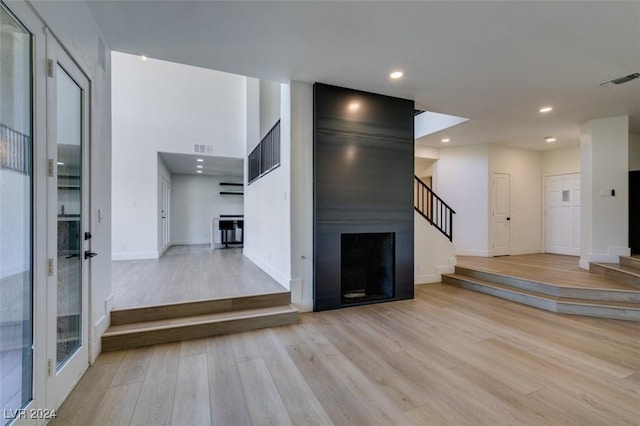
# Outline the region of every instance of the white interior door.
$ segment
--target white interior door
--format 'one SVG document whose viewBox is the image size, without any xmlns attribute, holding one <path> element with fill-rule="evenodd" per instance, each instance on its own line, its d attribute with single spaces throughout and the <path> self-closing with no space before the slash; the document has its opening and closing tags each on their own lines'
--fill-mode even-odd
<svg viewBox="0 0 640 426">
<path fill-rule="evenodd" d="M 510 214 L 510 175 L 501 173 L 493 173 L 492 182 L 492 218 L 493 256 L 501 256 L 510 254 L 510 223 L 511 219 Z"/>
<path fill-rule="evenodd" d="M 549 253 L 576 255 L 580 255 L 580 173 L 562 175 L 546 176 L 545 182 L 545 251 Z"/>
<path fill-rule="evenodd" d="M 88 288 L 89 247 L 90 241 L 85 239 L 85 232 L 89 232 L 88 161 L 88 80 L 50 34 L 47 39 L 48 74 L 47 83 L 47 154 L 49 159 L 48 210 L 48 247 L 49 277 L 47 281 L 47 405 L 56 408 L 79 379 L 89 365 Z"/>
<path fill-rule="evenodd" d="M 161 181 L 161 186 L 162 208 L 161 212 L 162 228 L 162 249 L 164 249 L 169 245 L 170 237 L 170 186 L 168 182 L 162 176 Z"/>
</svg>

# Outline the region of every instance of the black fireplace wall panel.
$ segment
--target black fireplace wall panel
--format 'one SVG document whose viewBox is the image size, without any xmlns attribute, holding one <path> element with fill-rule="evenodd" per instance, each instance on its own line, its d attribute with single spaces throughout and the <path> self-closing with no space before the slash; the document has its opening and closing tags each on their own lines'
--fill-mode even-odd
<svg viewBox="0 0 640 426">
<path fill-rule="evenodd" d="M 341 296 L 341 243 L 343 234 L 393 233 L 394 237 L 394 290 L 386 300 L 410 299 L 414 297 L 414 229 L 413 194 L 414 142 L 414 101 L 316 83 L 314 87 L 314 311 L 346 307 Z"/>
</svg>

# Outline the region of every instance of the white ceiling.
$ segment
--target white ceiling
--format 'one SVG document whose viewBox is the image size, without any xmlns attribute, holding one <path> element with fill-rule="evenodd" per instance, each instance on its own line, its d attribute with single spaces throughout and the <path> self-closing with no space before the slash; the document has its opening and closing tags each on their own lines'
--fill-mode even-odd
<svg viewBox="0 0 640 426">
<path fill-rule="evenodd" d="M 172 174 L 183 174 L 196 175 L 198 170 L 202 170 L 202 175 L 207 175 L 233 177 L 239 178 L 238 182 L 242 181 L 243 173 L 243 160 L 237 158 L 217 157 L 205 155 L 178 154 L 174 153 L 159 152 L 158 154 Z M 201 169 L 197 168 L 198 165 L 203 165 Z M 202 162 L 198 162 L 197 159 L 202 159 Z"/>
<path fill-rule="evenodd" d="M 640 133 L 640 79 L 618 86 L 600 88 L 599 83 L 640 71 L 640 1 L 480 2 L 411 2 L 389 1 L 318 2 L 306 1 L 281 2 L 104 1 L 88 1 L 113 50 L 277 81 L 321 82 L 416 100 L 416 108 L 470 118 L 469 122 L 420 139 L 419 144 L 437 147 L 444 136 L 451 138 L 449 145 L 495 143 L 533 149 L 548 149 L 579 143 L 579 125 L 593 118 L 629 114 L 631 132 Z M 389 81 L 388 72 L 401 68 L 406 75 L 399 81 Z M 555 111 L 543 116 L 537 112 L 542 105 L 552 105 Z M 553 144 L 544 143 L 544 136 L 554 136 L 559 140 Z"/>
</svg>

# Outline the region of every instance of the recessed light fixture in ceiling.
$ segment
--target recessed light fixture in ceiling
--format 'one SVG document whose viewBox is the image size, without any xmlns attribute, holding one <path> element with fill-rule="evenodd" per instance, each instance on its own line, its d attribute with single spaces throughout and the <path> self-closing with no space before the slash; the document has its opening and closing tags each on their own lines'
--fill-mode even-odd
<svg viewBox="0 0 640 426">
<path fill-rule="evenodd" d="M 449 138 L 445 138 L 440 141 L 444 143 L 449 143 L 450 141 L 450 139 Z"/>
<path fill-rule="evenodd" d="M 392 79 L 400 79 L 404 75 L 402 71 L 397 70 L 390 73 L 389 76 Z"/>
<path fill-rule="evenodd" d="M 197 162 L 203 162 L 204 160 L 200 158 L 199 159 L 198 157 Z"/>
<path fill-rule="evenodd" d="M 552 111 L 554 109 L 550 106 L 546 106 L 539 109 L 540 114 L 541 113 L 547 113 Z"/>
<path fill-rule="evenodd" d="M 140 58 L 141 61 L 147 61 L 148 59 L 149 58 L 145 55 L 141 55 Z"/>
<path fill-rule="evenodd" d="M 197 165 L 198 170 L 199 169 L 202 169 L 204 167 L 201 165 Z"/>
<path fill-rule="evenodd" d="M 197 170 L 197 173 L 202 173 L 202 170 Z"/>
<path fill-rule="evenodd" d="M 551 143 L 556 141 L 556 138 L 551 136 L 548 136 L 544 138 L 547 143 Z"/>
</svg>

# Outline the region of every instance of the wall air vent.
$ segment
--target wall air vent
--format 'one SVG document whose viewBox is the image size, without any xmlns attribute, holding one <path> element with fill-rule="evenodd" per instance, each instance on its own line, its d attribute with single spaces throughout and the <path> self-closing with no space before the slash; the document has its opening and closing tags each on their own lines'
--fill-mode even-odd
<svg viewBox="0 0 640 426">
<path fill-rule="evenodd" d="M 203 154 L 212 154 L 212 145 L 194 144 L 194 153 Z"/>
<path fill-rule="evenodd" d="M 606 82 L 601 83 L 600 86 L 609 86 L 612 84 L 618 85 L 631 81 L 640 77 L 640 73 L 634 73 L 622 77 L 616 78 Z"/>
</svg>

